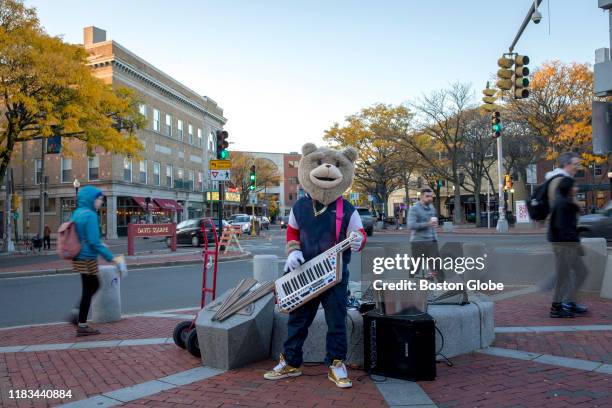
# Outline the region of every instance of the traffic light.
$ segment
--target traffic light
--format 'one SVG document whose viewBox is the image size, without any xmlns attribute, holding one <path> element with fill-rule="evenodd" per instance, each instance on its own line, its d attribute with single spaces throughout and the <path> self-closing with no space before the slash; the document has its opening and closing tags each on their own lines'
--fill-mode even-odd
<svg viewBox="0 0 612 408">
<path fill-rule="evenodd" d="M 494 138 L 500 137 L 503 126 L 501 122 L 501 116 L 499 111 L 496 111 L 491 113 L 491 123 L 493 135 Z"/>
<path fill-rule="evenodd" d="M 439 179 L 438 178 L 437 183 L 438 188 L 440 188 L 444 186 L 444 180 L 440 179 Z"/>
<path fill-rule="evenodd" d="M 497 98 L 495 95 L 497 90 L 493 89 L 489 89 L 489 82 L 487 82 L 486 89 L 483 90 L 483 94 L 485 95 L 482 99 L 484 103 L 482 107 L 485 111 L 489 111 L 489 112 L 494 110 L 497 109 L 495 102 Z"/>
<path fill-rule="evenodd" d="M 513 79 L 514 72 L 512 68 L 514 64 L 514 60 L 503 55 L 498 61 L 498 65 L 500 68 L 497 72 L 498 80 L 496 83 L 497 87 L 503 90 L 509 90 L 513 88 Z"/>
<path fill-rule="evenodd" d="M 217 155 L 217 159 L 223 160 L 227 160 L 229 157 L 229 152 L 228 150 L 229 144 L 227 140 L 229 135 L 227 131 L 223 130 L 216 130 L 217 147 L 216 151 Z"/>
<path fill-rule="evenodd" d="M 13 212 L 17 212 L 21 204 L 21 198 L 20 196 L 16 194 L 12 194 L 11 201 L 11 208 Z"/>
<path fill-rule="evenodd" d="M 515 65 L 513 81 L 513 95 L 515 99 L 521 99 L 529 97 L 529 78 L 528 80 L 529 70 L 525 65 L 529 64 L 529 57 L 527 56 L 517 55 L 515 58 Z"/>
<path fill-rule="evenodd" d="M 250 169 L 250 173 L 249 180 L 250 184 L 249 185 L 249 190 L 254 191 L 256 188 L 256 166 L 254 165 L 252 165 Z"/>
<path fill-rule="evenodd" d="M 511 176 L 508 174 L 507 173 L 504 177 L 504 189 L 507 190 L 511 190 L 513 187 L 513 182 Z"/>
</svg>

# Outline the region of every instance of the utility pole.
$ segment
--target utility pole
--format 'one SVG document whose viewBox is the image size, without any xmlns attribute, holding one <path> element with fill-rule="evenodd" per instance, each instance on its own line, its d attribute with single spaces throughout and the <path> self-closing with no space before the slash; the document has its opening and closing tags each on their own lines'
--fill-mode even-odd
<svg viewBox="0 0 612 408">
<path fill-rule="evenodd" d="M 39 192 L 39 224 L 38 231 L 39 237 L 43 236 L 44 225 L 45 203 L 44 196 L 45 178 L 44 174 L 45 156 L 45 144 L 46 138 L 41 137 L 41 176 Z"/>
<path fill-rule="evenodd" d="M 503 162 L 502 135 L 496 138 L 497 148 L 497 155 L 498 159 L 497 161 L 498 183 L 498 192 L 499 196 L 498 201 L 498 209 L 499 217 L 497 222 L 496 231 L 499 232 L 508 232 L 508 223 L 506 219 L 505 208 L 505 204 L 503 184 Z"/>
</svg>

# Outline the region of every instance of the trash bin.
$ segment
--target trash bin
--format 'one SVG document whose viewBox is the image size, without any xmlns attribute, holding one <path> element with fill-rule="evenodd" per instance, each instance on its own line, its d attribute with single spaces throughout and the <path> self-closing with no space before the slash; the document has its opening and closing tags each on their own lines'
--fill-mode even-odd
<svg viewBox="0 0 612 408">
<path fill-rule="evenodd" d="M 92 321 L 96 323 L 114 322 L 121 320 L 121 307 L 120 284 L 120 273 L 117 267 L 113 265 L 104 265 L 99 267 L 99 271 L 98 275 L 100 286 L 92 301 Z"/>
</svg>

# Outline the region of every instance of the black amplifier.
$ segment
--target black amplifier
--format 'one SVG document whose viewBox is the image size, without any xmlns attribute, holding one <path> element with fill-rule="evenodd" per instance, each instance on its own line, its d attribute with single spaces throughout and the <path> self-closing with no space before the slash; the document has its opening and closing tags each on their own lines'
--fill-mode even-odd
<svg viewBox="0 0 612 408">
<path fill-rule="evenodd" d="M 364 326 L 364 363 L 365 371 L 372 374 L 415 381 L 420 380 L 435 380 L 436 374 L 435 327 L 434 319 L 427 313 L 415 316 L 383 315 L 373 310 L 363 314 Z"/>
</svg>

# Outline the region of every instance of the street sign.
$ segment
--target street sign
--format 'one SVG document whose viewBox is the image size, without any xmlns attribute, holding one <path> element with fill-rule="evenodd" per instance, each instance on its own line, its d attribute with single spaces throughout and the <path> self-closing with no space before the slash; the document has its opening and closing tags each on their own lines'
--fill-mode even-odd
<svg viewBox="0 0 612 408">
<path fill-rule="evenodd" d="M 257 194 L 255 193 L 250 193 L 249 196 L 249 205 L 257 205 Z"/>
<path fill-rule="evenodd" d="M 231 161 L 229 160 L 210 160 L 209 165 L 209 169 L 212 170 L 227 170 L 231 169 Z"/>
<path fill-rule="evenodd" d="M 515 202 L 516 210 L 516 222 L 519 223 L 529 223 L 530 221 L 527 208 L 526 201 L 522 200 L 518 200 Z"/>
<path fill-rule="evenodd" d="M 210 179 L 213 181 L 228 181 L 230 180 L 231 172 L 230 170 L 209 170 L 210 175 Z"/>
</svg>

